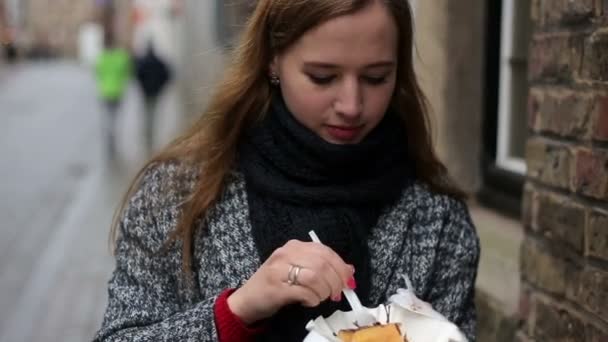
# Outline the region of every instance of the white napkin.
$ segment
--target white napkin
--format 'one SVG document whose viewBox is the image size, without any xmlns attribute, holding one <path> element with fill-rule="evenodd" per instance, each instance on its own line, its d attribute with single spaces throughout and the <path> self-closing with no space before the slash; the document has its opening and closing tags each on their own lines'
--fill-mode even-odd
<svg viewBox="0 0 608 342">
<path fill-rule="evenodd" d="M 434 310 L 430 304 L 419 299 L 415 295 L 409 279 L 404 275 L 407 289 L 398 289 L 396 294 L 390 296 L 388 305 L 381 305 L 372 309 L 366 308 L 380 323 L 399 323 L 402 336 L 406 336 L 409 342 L 467 342 L 466 338 L 456 325 L 447 320 L 444 316 Z M 336 335 L 341 330 L 358 328 L 354 325 L 354 313 L 338 311 L 326 318 L 319 317 L 307 324 L 306 329 L 310 332 L 303 342 L 340 342 Z"/>
</svg>

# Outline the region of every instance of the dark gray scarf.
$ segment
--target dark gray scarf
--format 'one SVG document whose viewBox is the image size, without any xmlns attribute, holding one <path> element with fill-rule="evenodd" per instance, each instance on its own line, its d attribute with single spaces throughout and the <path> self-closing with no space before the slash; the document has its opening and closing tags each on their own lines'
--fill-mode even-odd
<svg viewBox="0 0 608 342">
<path fill-rule="evenodd" d="M 271 107 L 264 120 L 248 131 L 240 143 L 238 164 L 245 177 L 253 236 L 262 262 L 266 260 L 274 251 L 291 239 L 310 241 L 308 231 L 313 230 L 318 234 L 322 242 L 332 248 L 347 262 L 355 266 L 356 290 L 364 305 L 369 305 L 370 277 L 367 237 L 383 209 L 396 201 L 403 190 L 414 179 L 413 164 L 408 160 L 404 126 L 397 115 L 389 111 L 380 123 L 361 143 L 353 145 L 340 145 L 328 143 L 298 122 L 288 110 L 281 96 L 275 95 Z M 327 301 L 316 308 L 308 309 L 296 304 L 286 307 L 269 320 L 269 332 L 259 339 L 265 341 L 302 341 L 306 334 L 305 326 L 308 321 L 320 315 L 328 316 L 337 309 L 350 310 L 344 299 L 341 304 Z"/>
</svg>

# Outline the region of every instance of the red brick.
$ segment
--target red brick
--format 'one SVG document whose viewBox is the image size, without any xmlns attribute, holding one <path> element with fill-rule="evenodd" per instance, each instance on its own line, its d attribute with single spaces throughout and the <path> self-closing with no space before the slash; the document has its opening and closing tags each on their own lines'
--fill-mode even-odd
<svg viewBox="0 0 608 342">
<path fill-rule="evenodd" d="M 596 121 L 594 125 L 594 138 L 597 140 L 608 141 L 608 96 L 604 96 L 599 98 L 596 104 Z"/>
<path fill-rule="evenodd" d="M 585 195 L 599 199 L 608 199 L 608 154 L 606 151 L 585 149 L 581 148 L 576 151 L 575 171 L 574 175 L 573 186 L 576 191 Z"/>
<path fill-rule="evenodd" d="M 608 324 L 608 272 L 604 270 L 588 267 L 587 266 L 580 274 L 579 282 L 576 289 L 575 296 L 575 301 L 586 310 L 604 319 Z"/>
<path fill-rule="evenodd" d="M 527 335 L 522 331 L 520 331 L 516 334 L 514 342 L 529 342 L 531 341 Z"/>
<path fill-rule="evenodd" d="M 530 17 L 532 22 L 535 26 L 542 26 L 543 24 L 541 16 L 541 9 L 542 1 L 540 0 L 532 0 L 531 3 Z"/>
<path fill-rule="evenodd" d="M 591 130 L 590 119 L 596 107 L 596 98 L 588 93 L 576 92 L 564 90 L 553 90 L 544 92 L 542 97 L 538 96 L 538 92 L 534 91 L 531 92 L 531 97 L 535 97 L 537 110 L 535 114 L 535 127 L 537 131 L 548 132 L 567 137 L 582 138 L 589 138 L 591 135 Z"/>
<path fill-rule="evenodd" d="M 601 329 L 592 325 L 587 325 L 586 330 L 586 337 L 585 342 L 607 342 L 608 340 L 608 327 Z"/>
<path fill-rule="evenodd" d="M 535 292 L 526 282 L 522 282 L 521 287 L 523 295 L 524 292 L 527 296 L 526 300 L 528 305 L 527 310 L 527 316 L 522 316 L 523 321 L 521 329 L 524 334 L 528 337 L 533 336 L 537 319 L 536 304 L 536 299 Z"/>
<path fill-rule="evenodd" d="M 583 79 L 593 81 L 599 81 L 604 82 L 608 81 L 608 31 L 601 32 L 603 33 L 597 32 L 585 39 L 584 46 L 584 58 L 582 64 L 582 70 L 581 75 Z"/>
<path fill-rule="evenodd" d="M 539 196 L 538 207 L 538 211 L 536 221 L 540 232 L 553 241 L 565 244 L 572 248 L 582 256 L 584 249 L 584 235 L 587 216 L 585 206 L 574 203 L 570 198 L 544 193 Z"/>
<path fill-rule="evenodd" d="M 535 220 L 537 216 L 538 208 L 538 194 L 529 183 L 525 185 L 522 200 L 522 220 L 525 227 L 529 227 L 536 231 L 538 227 Z"/>
<path fill-rule="evenodd" d="M 579 294 L 581 286 L 580 287 L 581 279 L 581 275 L 582 271 L 581 267 L 577 268 L 576 267 L 572 267 L 567 277 L 566 286 L 566 298 L 572 302 L 579 302 Z"/>
<path fill-rule="evenodd" d="M 529 177 L 539 180 L 546 184 L 567 189 L 570 187 L 571 167 L 572 154 L 568 146 L 556 143 L 543 138 L 532 138 L 527 142 L 526 149 L 527 173 Z"/>
<path fill-rule="evenodd" d="M 561 25 L 578 25 L 586 23 L 589 23 L 595 14 L 595 0 L 553 0 L 551 1 L 543 1 L 542 3 L 540 16 L 543 18 L 543 23 L 548 26 Z"/>
<path fill-rule="evenodd" d="M 577 315 L 552 302 L 545 302 L 541 300 L 535 300 L 535 309 L 537 313 L 536 322 L 534 332 L 534 340 L 539 341 L 557 341 L 580 342 L 585 333 L 585 324 Z"/>
<path fill-rule="evenodd" d="M 527 106 L 528 114 L 528 127 L 532 129 L 533 131 L 538 132 L 540 131 L 539 113 L 540 105 L 544 100 L 544 92 L 536 88 L 532 88 L 529 93 Z"/>
<path fill-rule="evenodd" d="M 529 69 L 530 78 L 534 81 L 551 82 L 556 82 L 572 80 L 578 73 L 582 62 L 583 42 L 582 36 L 578 35 L 556 34 L 552 35 L 543 35 L 537 36 L 532 40 L 531 47 Z"/>
<path fill-rule="evenodd" d="M 586 255 L 607 261 L 608 261 L 608 214 L 596 211 L 591 214 L 588 226 L 586 232 Z"/>
<path fill-rule="evenodd" d="M 529 318 L 532 304 L 531 301 L 531 291 L 528 287 L 522 286 L 520 293 L 518 309 L 518 314 L 520 318 L 526 320 Z"/>
<path fill-rule="evenodd" d="M 567 283 L 572 276 L 576 271 L 574 265 L 565 260 L 559 258 L 547 251 L 540 248 L 538 244 L 529 239 L 524 242 L 522 247 L 521 258 L 521 270 L 523 279 L 546 292 L 558 295 L 566 295 Z"/>
</svg>

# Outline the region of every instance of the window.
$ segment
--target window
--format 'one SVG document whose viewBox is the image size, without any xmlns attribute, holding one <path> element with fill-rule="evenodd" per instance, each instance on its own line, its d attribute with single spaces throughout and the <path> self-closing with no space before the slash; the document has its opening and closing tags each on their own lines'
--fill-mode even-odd
<svg viewBox="0 0 608 342">
<path fill-rule="evenodd" d="M 526 107 L 528 90 L 527 81 L 527 62 L 529 35 L 529 15 L 530 1 L 506 0 L 502 4 L 500 59 L 499 82 L 497 149 L 496 162 L 498 167 L 523 175 L 526 167 L 524 157 L 525 143 L 527 136 L 527 111 Z"/>
<path fill-rule="evenodd" d="M 485 88 L 484 141 L 484 186 L 479 195 L 480 201 L 513 216 L 519 216 L 522 191 L 526 170 L 524 151 L 528 134 L 527 119 L 527 104 L 528 86 L 527 82 L 528 46 L 530 39 L 530 0 L 500 0 L 488 2 L 486 22 L 487 29 L 486 46 Z"/>
</svg>

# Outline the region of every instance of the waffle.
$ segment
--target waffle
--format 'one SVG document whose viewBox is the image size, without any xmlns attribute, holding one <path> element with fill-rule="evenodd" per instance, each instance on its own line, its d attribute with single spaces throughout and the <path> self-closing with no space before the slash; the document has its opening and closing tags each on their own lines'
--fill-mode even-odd
<svg viewBox="0 0 608 342">
<path fill-rule="evenodd" d="M 407 342 L 406 337 L 401 337 L 401 333 L 398 324 L 387 324 L 385 325 L 378 325 L 356 329 L 346 330 L 341 330 L 338 334 L 338 338 L 343 342 L 380 342 L 378 341 L 387 342 Z"/>
</svg>

